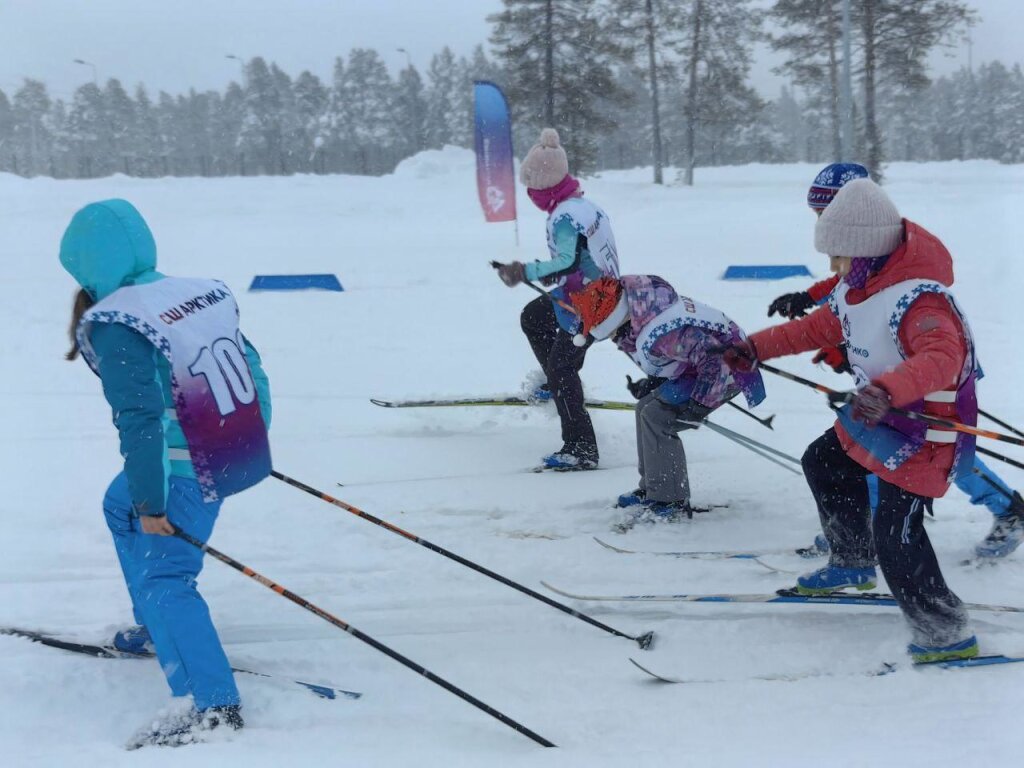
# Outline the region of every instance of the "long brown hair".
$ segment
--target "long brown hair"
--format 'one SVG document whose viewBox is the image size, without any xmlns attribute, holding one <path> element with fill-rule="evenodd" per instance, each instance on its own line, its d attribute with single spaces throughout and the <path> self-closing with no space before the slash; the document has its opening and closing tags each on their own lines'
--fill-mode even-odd
<svg viewBox="0 0 1024 768">
<path fill-rule="evenodd" d="M 65 354 L 65 359 L 71 361 L 75 360 L 78 356 L 80 351 L 76 333 L 77 328 L 80 321 L 85 312 L 96 303 L 85 289 L 79 289 L 75 295 L 73 302 L 72 315 L 69 327 L 69 335 L 72 345 L 71 349 Z"/>
</svg>

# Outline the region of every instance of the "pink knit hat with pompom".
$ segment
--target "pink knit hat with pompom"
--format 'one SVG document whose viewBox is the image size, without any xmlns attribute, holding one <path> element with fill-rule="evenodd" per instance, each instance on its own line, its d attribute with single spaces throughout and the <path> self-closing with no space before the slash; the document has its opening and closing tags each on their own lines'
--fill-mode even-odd
<svg viewBox="0 0 1024 768">
<path fill-rule="evenodd" d="M 553 128 L 546 128 L 541 131 L 538 143 L 530 149 L 520 167 L 520 180 L 527 188 L 542 189 L 553 187 L 563 180 L 569 173 L 567 156 L 560 144 L 558 132 Z"/>
</svg>

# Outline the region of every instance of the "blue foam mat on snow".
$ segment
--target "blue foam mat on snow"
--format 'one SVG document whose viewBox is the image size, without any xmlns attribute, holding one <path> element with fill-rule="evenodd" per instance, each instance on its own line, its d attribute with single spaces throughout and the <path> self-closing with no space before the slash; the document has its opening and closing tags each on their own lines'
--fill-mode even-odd
<svg viewBox="0 0 1024 768">
<path fill-rule="evenodd" d="M 771 280 L 783 279 L 789 277 L 802 276 L 813 277 L 805 265 L 777 265 L 743 266 L 734 265 L 728 267 L 723 275 L 722 279 Z"/>
<path fill-rule="evenodd" d="M 317 289 L 333 291 L 344 291 L 343 287 L 337 277 L 332 274 L 295 274 L 293 275 L 258 275 L 254 277 L 249 287 L 249 291 L 260 290 L 296 290 Z"/>
</svg>

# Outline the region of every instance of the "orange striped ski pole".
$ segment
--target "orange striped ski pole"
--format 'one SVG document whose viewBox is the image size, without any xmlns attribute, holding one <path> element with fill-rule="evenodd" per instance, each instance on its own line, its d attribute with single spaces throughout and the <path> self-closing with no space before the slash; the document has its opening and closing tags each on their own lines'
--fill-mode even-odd
<svg viewBox="0 0 1024 768">
<path fill-rule="evenodd" d="M 637 643 L 641 649 L 647 649 L 651 646 L 654 636 L 653 630 L 638 636 L 633 636 L 620 631 L 499 574 L 442 547 L 419 537 L 396 526 L 277 471 L 272 469 L 271 476 L 320 499 L 418 544 L 432 551 L 491 578 L 572 616 L 616 636 L 631 640 Z"/>
<path fill-rule="evenodd" d="M 509 727 L 545 747 L 552 747 L 556 745 L 466 692 L 335 616 L 269 579 L 233 558 L 179 529 L 175 529 L 174 535 L 272 590 L 381 652 L 498 720 Z"/>
<path fill-rule="evenodd" d="M 891 407 L 891 411 L 913 420 L 918 421 L 963 433 L 1018 445 L 1024 447 L 1024 439 L 968 425 L 955 421 L 911 411 L 901 408 Z M 765 370 L 828 395 L 830 402 L 837 403 L 850 403 L 854 396 L 854 392 L 841 392 L 791 373 L 784 371 L 762 362 L 758 362 L 759 367 Z"/>
</svg>

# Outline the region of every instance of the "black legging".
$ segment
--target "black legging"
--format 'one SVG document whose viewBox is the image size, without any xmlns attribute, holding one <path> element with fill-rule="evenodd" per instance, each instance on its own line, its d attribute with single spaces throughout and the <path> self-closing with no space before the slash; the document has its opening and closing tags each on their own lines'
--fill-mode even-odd
<svg viewBox="0 0 1024 768">
<path fill-rule="evenodd" d="M 967 614 L 960 600 L 947 586 L 923 523 L 924 511 L 932 500 L 878 479 L 878 503 L 872 521 L 869 505 L 866 477 L 870 473 L 844 452 L 833 428 L 809 445 L 802 458 L 804 473 L 818 507 L 823 531 L 831 546 L 830 564 L 843 567 L 865 567 L 873 564 L 875 552 L 883 574 L 913 631 L 915 642 L 922 645 L 945 645 L 962 640 L 967 626 Z"/>
<path fill-rule="evenodd" d="M 571 335 L 559 327 L 551 301 L 544 297 L 539 297 L 526 305 L 521 314 L 521 326 L 546 376 L 561 422 L 563 450 L 585 459 L 598 460 L 598 452 L 593 425 L 584 404 L 583 389 L 579 374 L 592 339 L 583 347 L 575 347 Z"/>
</svg>

